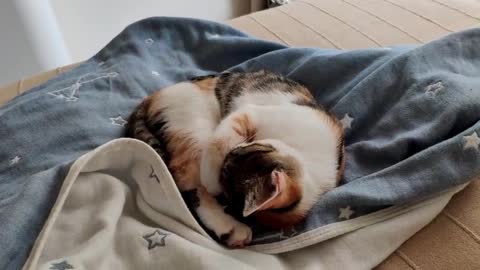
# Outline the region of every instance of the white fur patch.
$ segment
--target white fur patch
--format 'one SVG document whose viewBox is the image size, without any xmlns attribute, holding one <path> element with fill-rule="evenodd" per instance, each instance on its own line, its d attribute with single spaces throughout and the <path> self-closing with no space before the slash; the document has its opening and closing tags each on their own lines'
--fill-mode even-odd
<svg viewBox="0 0 480 270">
<path fill-rule="evenodd" d="M 297 97 L 293 94 L 277 91 L 245 93 L 235 99 L 232 108 L 232 113 L 219 124 L 220 118 L 219 105 L 213 92 L 201 90 L 196 84 L 184 82 L 174 85 L 160 91 L 157 98 L 153 99 L 153 107 L 161 109 L 165 117 L 176 125 L 167 128 L 172 131 L 189 132 L 192 137 L 198 141 L 200 147 L 205 150 L 213 138 L 220 139 L 225 143 L 227 149 L 221 151 L 228 151 L 244 141 L 233 129 L 235 115 L 247 114 L 256 131 L 255 141 L 262 140 L 267 141 L 281 153 L 294 157 L 302 165 L 302 172 L 301 183 L 303 196 L 299 206 L 300 211 L 308 211 L 317 200 L 320 195 L 335 187 L 337 181 L 338 143 L 338 132 L 328 117 L 311 108 L 292 104 Z M 210 153 L 203 150 L 201 164 L 201 182 L 211 195 L 220 193 L 219 173 L 223 159 L 227 153 L 215 152 Z"/>
<path fill-rule="evenodd" d="M 212 135 L 213 131 L 218 124 L 220 116 L 218 103 L 214 95 L 202 90 L 195 84 L 186 82 L 173 85 L 160 91 L 158 98 L 154 99 L 154 103 L 153 107 L 157 109 L 161 109 L 165 117 L 176 125 L 167 127 L 171 131 L 177 131 L 189 133 L 196 140 L 202 145 L 205 144 Z"/>
<path fill-rule="evenodd" d="M 294 94 L 278 91 L 273 90 L 268 92 L 261 92 L 245 93 L 235 99 L 232 108 L 237 109 L 246 104 L 261 105 L 274 105 L 291 104 L 294 100 L 298 98 Z"/>
<path fill-rule="evenodd" d="M 323 119 L 318 112 L 310 108 L 292 105 L 285 105 L 277 106 L 254 106 L 252 109 L 257 127 L 256 141 L 261 140 L 270 144 L 280 152 L 293 157 L 301 164 L 303 170 L 302 183 L 303 196 L 298 208 L 307 211 L 317 200 L 320 195 L 335 187 L 337 179 L 338 151 L 337 147 L 338 143 L 336 132 L 329 122 Z"/>
</svg>

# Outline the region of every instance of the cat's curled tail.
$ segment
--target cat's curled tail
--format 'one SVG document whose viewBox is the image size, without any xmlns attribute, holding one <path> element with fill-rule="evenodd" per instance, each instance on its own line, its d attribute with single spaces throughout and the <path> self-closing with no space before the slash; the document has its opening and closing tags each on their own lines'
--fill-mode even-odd
<svg viewBox="0 0 480 270">
<path fill-rule="evenodd" d="M 155 130 L 155 127 L 150 127 L 150 120 L 147 111 L 150 107 L 151 98 L 146 98 L 138 105 L 130 116 L 127 126 L 126 131 L 126 137 L 134 138 L 142 141 L 146 143 L 154 149 L 163 159 L 167 159 L 168 155 L 166 150 L 166 146 L 162 141 L 158 139 L 156 135 L 152 133 L 152 130 Z"/>
</svg>

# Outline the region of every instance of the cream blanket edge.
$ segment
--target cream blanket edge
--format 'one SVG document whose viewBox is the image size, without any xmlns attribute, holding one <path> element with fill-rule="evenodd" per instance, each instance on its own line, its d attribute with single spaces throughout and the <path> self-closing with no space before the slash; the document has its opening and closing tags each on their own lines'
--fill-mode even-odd
<svg viewBox="0 0 480 270">
<path fill-rule="evenodd" d="M 254 246 L 243 250 L 230 250 L 219 245 L 208 236 L 192 216 L 183 201 L 164 163 L 152 149 L 142 142 L 132 139 L 121 138 L 107 143 L 79 158 L 71 167 L 48 219 L 39 235 L 23 269 L 151 269 L 262 269 L 266 268 L 277 269 L 370 269 L 378 264 L 415 233 L 430 222 L 445 206 L 453 195 L 465 187 L 461 186 L 429 199 L 405 205 L 388 208 L 368 215 L 328 225 L 306 233 L 272 244 Z"/>
</svg>

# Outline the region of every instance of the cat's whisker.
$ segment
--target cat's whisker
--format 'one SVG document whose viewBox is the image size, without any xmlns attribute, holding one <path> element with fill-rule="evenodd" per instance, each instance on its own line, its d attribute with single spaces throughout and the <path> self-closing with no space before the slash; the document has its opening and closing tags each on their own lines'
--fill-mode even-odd
<svg viewBox="0 0 480 270">
<path fill-rule="evenodd" d="M 243 142 L 244 143 L 248 143 L 252 142 L 255 137 L 256 137 L 256 133 L 255 133 L 250 136 L 246 138 L 245 139 Z"/>
</svg>

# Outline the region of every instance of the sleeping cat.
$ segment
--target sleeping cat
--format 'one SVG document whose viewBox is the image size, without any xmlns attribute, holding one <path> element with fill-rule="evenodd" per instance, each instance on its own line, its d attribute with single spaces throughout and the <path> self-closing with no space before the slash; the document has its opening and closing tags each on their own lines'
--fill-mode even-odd
<svg viewBox="0 0 480 270">
<path fill-rule="evenodd" d="M 252 237 L 251 228 L 238 220 L 244 217 L 250 217 L 260 224 L 275 229 L 289 227 L 301 221 L 319 197 L 337 185 L 343 172 L 344 158 L 343 128 L 339 121 L 320 107 L 307 89 L 298 83 L 266 71 L 249 73 L 225 73 L 194 78 L 190 81 L 179 83 L 156 92 L 144 100 L 131 115 L 127 135 L 141 140 L 153 147 L 164 160 L 172 174 L 180 191 L 189 195 L 191 207 L 204 226 L 215 234 L 222 242 L 231 247 L 241 247 L 248 244 Z M 214 197 L 220 194 L 224 195 L 234 212 L 228 215 Z"/>
</svg>

